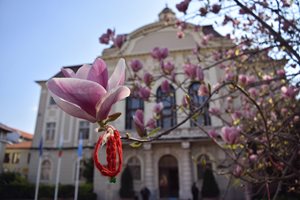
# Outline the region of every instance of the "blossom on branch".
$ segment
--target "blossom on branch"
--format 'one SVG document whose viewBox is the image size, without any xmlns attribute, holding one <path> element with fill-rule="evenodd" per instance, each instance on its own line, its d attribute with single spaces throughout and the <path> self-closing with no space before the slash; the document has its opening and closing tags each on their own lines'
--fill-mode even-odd
<svg viewBox="0 0 300 200">
<path fill-rule="evenodd" d="M 64 111 L 72 116 L 84 119 L 94 123 L 95 122 L 99 122 L 105 120 L 108 116 L 113 105 L 117 102 L 129 96 L 130 94 L 130 88 L 123 86 L 125 79 L 125 59 L 120 59 L 113 73 L 109 79 L 108 76 L 108 71 L 105 63 L 101 58 L 97 58 L 92 65 L 82 65 L 75 74 L 71 69 L 61 69 L 65 77 L 61 78 L 52 78 L 47 82 L 47 86 L 51 95 L 58 106 Z"/>
</svg>

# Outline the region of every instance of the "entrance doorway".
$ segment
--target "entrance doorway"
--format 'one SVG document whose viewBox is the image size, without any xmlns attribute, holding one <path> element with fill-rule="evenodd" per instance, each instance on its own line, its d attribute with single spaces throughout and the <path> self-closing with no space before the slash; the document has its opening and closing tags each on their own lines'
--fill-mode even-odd
<svg viewBox="0 0 300 200">
<path fill-rule="evenodd" d="M 179 188 L 178 169 L 178 164 L 177 160 L 174 156 L 170 155 L 164 155 L 159 161 L 159 187 L 160 197 L 163 198 L 170 198 L 170 197 L 174 198 L 178 198 L 179 196 Z"/>
</svg>

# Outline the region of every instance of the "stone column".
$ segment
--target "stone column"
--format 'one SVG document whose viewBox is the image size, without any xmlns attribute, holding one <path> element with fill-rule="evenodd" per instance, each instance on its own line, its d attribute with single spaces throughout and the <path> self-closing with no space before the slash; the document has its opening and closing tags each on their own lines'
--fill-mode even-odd
<svg viewBox="0 0 300 200">
<path fill-rule="evenodd" d="M 144 183 L 145 185 L 151 192 L 153 195 L 154 187 L 154 169 L 153 162 L 152 147 L 150 143 L 145 143 L 144 145 L 143 143 L 145 157 L 144 168 L 144 173 L 145 177 Z"/>
<path fill-rule="evenodd" d="M 192 180 L 192 168 L 191 166 L 192 162 L 190 152 L 190 143 L 188 142 L 182 142 L 181 145 L 182 149 L 181 150 L 180 158 L 181 156 L 180 163 L 181 167 L 179 180 L 180 182 L 180 191 L 179 196 L 180 194 L 180 199 L 192 199 L 192 195 L 191 190 L 193 178 Z"/>
</svg>

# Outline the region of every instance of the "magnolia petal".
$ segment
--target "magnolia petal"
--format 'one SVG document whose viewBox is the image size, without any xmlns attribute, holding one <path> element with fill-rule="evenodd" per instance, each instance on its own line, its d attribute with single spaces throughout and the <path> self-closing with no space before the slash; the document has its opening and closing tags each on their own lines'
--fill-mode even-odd
<svg viewBox="0 0 300 200">
<path fill-rule="evenodd" d="M 143 126 L 144 124 L 144 112 L 142 110 L 138 109 L 135 113 L 135 115 L 133 116 L 135 120 L 139 125 Z"/>
<path fill-rule="evenodd" d="M 108 78 L 108 74 L 107 67 L 105 63 L 102 59 L 98 58 L 94 61 L 94 62 L 91 69 L 90 70 L 87 79 L 98 83 L 104 87 L 106 90 L 107 86 Z"/>
<path fill-rule="evenodd" d="M 65 77 L 72 77 L 70 78 L 75 77 L 75 74 L 73 70 L 69 68 L 62 68 L 61 71 Z"/>
<path fill-rule="evenodd" d="M 76 78 L 83 79 L 85 79 L 86 80 L 88 76 L 91 69 L 91 66 L 87 64 L 84 64 L 84 65 L 80 67 L 76 73 Z"/>
<path fill-rule="evenodd" d="M 123 85 L 125 80 L 125 68 L 126 66 L 125 59 L 121 58 L 118 62 L 116 67 L 113 73 L 109 79 L 108 82 L 108 90 L 110 90 L 120 85 Z"/>
<path fill-rule="evenodd" d="M 47 82 L 48 89 L 55 95 L 63 100 L 71 103 L 76 105 L 86 112 L 90 115 L 96 117 L 96 108 L 97 102 L 105 96 L 106 90 L 102 86 L 97 83 L 88 80 L 84 80 L 75 78 L 53 78 Z"/>
<path fill-rule="evenodd" d="M 65 112 L 72 116 L 79 118 L 84 119 L 93 123 L 97 122 L 96 121 L 96 118 L 90 115 L 83 110 L 77 105 L 74 104 L 70 102 L 68 102 L 60 98 L 53 93 L 49 90 L 49 92 L 58 106 Z"/>
<path fill-rule="evenodd" d="M 115 89 L 110 91 L 109 91 L 101 101 L 99 101 L 96 107 L 97 113 L 97 120 L 100 121 L 101 121 L 107 118 L 107 116 L 108 116 L 113 104 L 117 103 L 116 102 L 121 100 L 129 96 L 130 94 L 130 90 L 128 87 L 124 86 L 120 86 Z"/>
</svg>

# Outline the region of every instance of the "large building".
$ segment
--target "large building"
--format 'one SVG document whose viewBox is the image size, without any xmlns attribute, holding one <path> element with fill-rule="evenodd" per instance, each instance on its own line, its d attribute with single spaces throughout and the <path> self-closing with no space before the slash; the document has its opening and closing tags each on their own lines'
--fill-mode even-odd
<svg viewBox="0 0 300 200">
<path fill-rule="evenodd" d="M 194 181 L 201 191 L 203 176 L 203 158 L 214 169 L 218 168 L 214 161 L 224 159 L 225 155 L 222 151 L 214 146 L 210 138 L 199 129 L 193 126 L 193 123 L 189 120 L 168 135 L 150 143 L 146 143 L 138 148 L 133 148 L 124 140 L 123 147 L 123 153 L 124 167 L 129 166 L 133 175 L 135 192 L 139 195 L 142 188 L 147 187 L 151 193 L 151 199 L 168 198 L 172 197 L 176 199 L 192 199 L 191 187 Z M 105 60 L 111 73 L 119 59 L 123 56 L 128 64 L 132 59 L 139 59 L 143 64 L 143 69 L 155 74 L 159 73 L 159 64 L 151 56 L 149 52 L 155 47 L 164 47 L 169 49 L 170 57 L 168 58 L 180 70 L 188 58 L 193 64 L 198 62 L 192 55 L 193 50 L 199 43 L 207 64 L 213 59 L 205 56 L 214 50 L 228 47 L 232 45 L 230 41 L 220 35 L 210 26 L 200 27 L 198 32 L 194 31 L 194 27 L 189 25 L 185 31 L 185 36 L 181 39 L 177 39 L 176 16 L 169 8 L 165 8 L 159 15 L 159 21 L 141 27 L 126 35 L 127 39 L 121 49 L 112 47 L 105 49 L 100 57 Z M 43 135 L 44 149 L 41 171 L 41 182 L 47 184 L 54 184 L 57 167 L 57 148 L 62 134 L 64 139 L 63 146 L 64 151 L 62 159 L 60 184 L 74 184 L 79 134 L 83 135 L 83 160 L 91 157 L 94 145 L 100 134 L 95 132 L 96 125 L 70 116 L 57 107 L 46 88 L 46 81 L 36 81 L 41 87 L 40 99 L 35 131 L 29 171 L 29 178 L 30 182 L 35 182 L 38 163 L 38 150 L 39 142 Z M 146 122 L 152 115 L 152 109 L 156 101 L 170 101 L 174 103 L 169 106 L 165 105 L 164 109 L 168 116 L 163 116 L 159 122 L 164 130 L 180 122 L 187 116 L 183 113 L 175 110 L 172 106 L 181 101 L 185 94 L 171 88 L 172 95 L 164 96 L 160 89 L 161 81 L 156 81 L 152 93 L 157 94 L 157 99 L 150 103 L 131 97 L 116 104 L 111 112 L 122 112 L 121 118 L 111 124 L 123 134 L 130 132 L 133 137 L 137 135 L 132 124 L 132 115 L 137 108 L 143 109 Z M 120 180 L 121 174 L 117 178 L 117 182 L 112 184 L 95 169 L 94 174 L 94 190 L 97 194 L 99 199 L 119 199 Z M 199 121 L 206 130 L 223 126 L 221 121 L 205 112 L 203 116 L 199 117 Z M 205 71 L 205 79 L 212 84 L 217 83 L 222 74 L 215 67 Z M 228 180 L 215 174 L 221 193 L 225 192 Z M 207 46 L 201 46 L 201 42 L 205 34 L 213 34 L 216 38 Z M 190 91 L 200 86 L 191 83 L 184 86 Z M 221 102 L 215 102 L 214 107 L 222 108 Z M 76 71 L 79 66 L 69 66 Z M 229 193 L 226 199 L 234 199 Z M 235 195 L 236 199 L 244 199 L 242 198 Z M 56 77 L 62 76 L 59 72 Z"/>
</svg>

